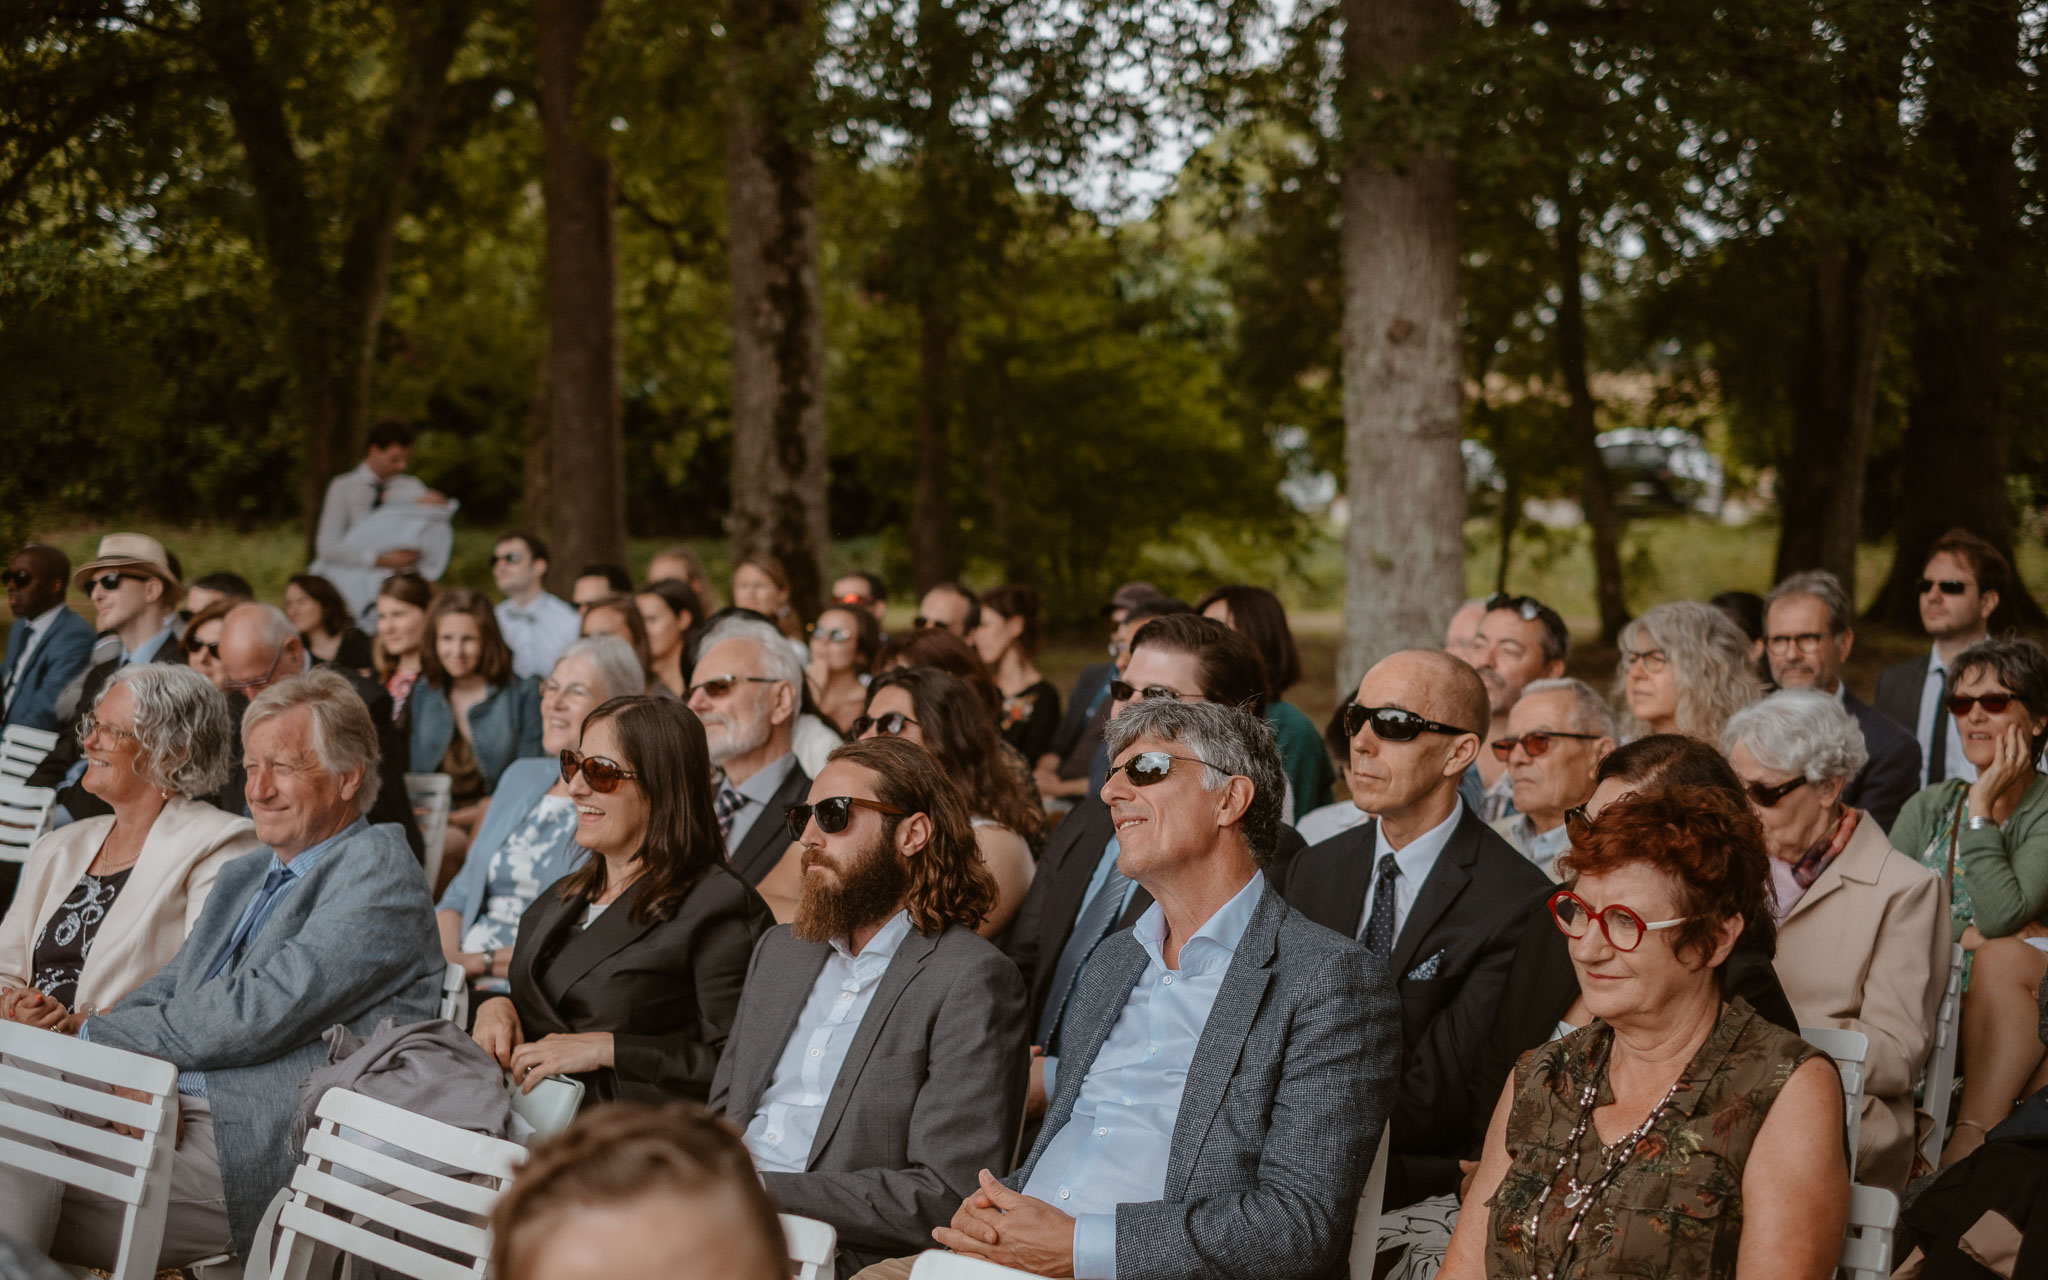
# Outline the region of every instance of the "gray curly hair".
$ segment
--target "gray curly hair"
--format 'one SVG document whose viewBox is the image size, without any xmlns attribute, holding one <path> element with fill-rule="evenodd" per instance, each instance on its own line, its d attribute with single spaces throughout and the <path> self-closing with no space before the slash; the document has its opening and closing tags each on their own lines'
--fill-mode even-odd
<svg viewBox="0 0 2048 1280">
<path fill-rule="evenodd" d="M 232 766 L 233 724 L 224 695 L 209 681 L 191 668 L 165 662 L 126 665 L 113 674 L 94 702 L 95 715 L 113 688 L 126 688 L 133 703 L 134 732 L 140 746 L 134 769 L 153 788 L 191 799 L 212 794 L 226 783 Z"/>
<path fill-rule="evenodd" d="M 1722 753 L 1731 755 L 1738 745 L 1746 745 L 1751 756 L 1764 768 L 1777 772 L 1798 773 L 1813 782 L 1850 781 L 1868 763 L 1868 750 L 1858 723 L 1835 697 L 1807 687 L 1782 690 L 1736 712 L 1729 720 L 1721 738 Z"/>
<path fill-rule="evenodd" d="M 1626 703 L 1627 651 L 1652 649 L 1664 652 L 1676 686 L 1676 718 L 1678 731 L 1712 745 L 1718 743 L 1730 715 L 1761 697 L 1761 684 L 1749 661 L 1750 640 L 1722 610 L 1700 602 L 1680 601 L 1657 606 L 1628 624 L 1620 635 L 1623 652 L 1614 691 L 1623 704 L 1622 731 L 1630 741 L 1649 733 L 1651 728 L 1636 717 Z"/>
</svg>

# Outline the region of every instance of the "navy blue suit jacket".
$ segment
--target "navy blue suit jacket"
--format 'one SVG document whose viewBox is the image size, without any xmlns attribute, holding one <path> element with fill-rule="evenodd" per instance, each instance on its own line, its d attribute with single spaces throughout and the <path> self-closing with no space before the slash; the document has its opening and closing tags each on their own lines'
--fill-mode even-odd
<svg viewBox="0 0 2048 1280">
<path fill-rule="evenodd" d="M 4 711 L 0 713 L 0 725 L 19 725 L 52 732 L 59 728 L 56 711 L 59 696 L 89 665 L 95 639 L 93 626 L 68 608 L 60 610 L 27 660 L 27 664 L 7 696 Z M 26 619 L 14 621 L 9 633 L 7 652 L 10 662 L 25 640 L 29 625 Z"/>
</svg>

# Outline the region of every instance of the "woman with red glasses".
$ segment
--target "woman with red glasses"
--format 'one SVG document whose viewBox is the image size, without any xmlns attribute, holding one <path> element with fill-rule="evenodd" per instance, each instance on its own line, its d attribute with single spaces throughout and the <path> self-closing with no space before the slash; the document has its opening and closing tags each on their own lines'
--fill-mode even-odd
<svg viewBox="0 0 2048 1280">
<path fill-rule="evenodd" d="M 1950 881 L 1954 938 L 1966 952 L 1961 1047 L 1965 1086 L 1956 1114 L 1956 1131 L 1943 1150 L 1940 1164 L 1949 1165 L 1983 1143 L 1986 1131 L 2010 1114 L 2012 1099 L 2048 1084 L 2048 1068 L 2037 1032 L 2038 994 L 2048 963 L 2048 876 L 2048 786 L 2038 765 L 2048 738 L 2048 653 L 2030 639 L 2006 638 L 1983 641 L 1960 654 L 1950 668 L 1945 705 L 1965 756 L 1978 769 L 1975 782 L 1949 777 L 1909 799 L 1890 834 L 1892 844 Z"/>
<path fill-rule="evenodd" d="M 1590 819 L 1574 817 L 1572 851 L 1561 864 L 1571 884 L 1549 899 L 1593 1022 L 1522 1056 L 1497 1106 L 1440 1275 L 1447 1278 L 1669 1274 L 1703 1280 L 1822 1280 L 1834 1273 L 1847 1215 L 1849 1186 L 1840 1077 L 1827 1057 L 1725 991 L 1717 971 L 1747 929 L 1769 929 L 1768 868 L 1760 826 L 1745 801 L 1720 788 L 1682 786 L 1616 798 Z"/>
</svg>

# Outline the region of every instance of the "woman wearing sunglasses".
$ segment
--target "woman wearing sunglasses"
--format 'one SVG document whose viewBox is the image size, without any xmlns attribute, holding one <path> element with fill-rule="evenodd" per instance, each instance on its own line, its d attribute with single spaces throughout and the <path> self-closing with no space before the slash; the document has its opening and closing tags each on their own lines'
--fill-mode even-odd
<svg viewBox="0 0 2048 1280">
<path fill-rule="evenodd" d="M 1960 1054 L 1967 1064 L 1954 1135 L 1941 1154 L 1944 1167 L 1983 1143 L 1986 1130 L 2009 1115 L 2013 1099 L 2048 1084 L 2048 1069 L 2037 1032 L 2038 992 L 2047 973 L 2048 907 L 2048 787 L 2038 765 L 2048 740 L 2048 655 L 2031 639 L 2007 638 L 1984 641 L 1962 652 L 1950 667 L 1945 706 L 1965 756 L 1979 773 L 1974 783 L 1952 777 L 1927 787 L 1907 802 L 1890 834 L 1892 845 L 1935 871 L 1950 884 L 1953 937 L 1966 949 Z"/>
<path fill-rule="evenodd" d="M 1826 1280 L 1835 1270 L 1850 1198 L 1840 1077 L 1827 1057 L 1725 992 L 1716 971 L 1748 927 L 1768 928 L 1768 873 L 1760 826 L 1743 801 L 1721 789 L 1682 787 L 1616 799 L 1591 820 L 1574 819 L 1573 850 L 1563 862 L 1570 884 L 1548 900 L 1594 1022 L 1522 1057 L 1499 1100 L 1442 1269 L 1443 1278 L 1668 1274 L 1700 1280 Z"/>
<path fill-rule="evenodd" d="M 806 678 L 818 713 L 842 736 L 865 709 L 868 672 L 881 645 L 879 624 L 871 612 L 837 604 L 820 612 L 811 631 Z"/>
<path fill-rule="evenodd" d="M 576 1074 L 586 1085 L 585 1103 L 707 1098 L 720 1051 L 732 1022 L 754 943 L 773 922 L 765 903 L 729 866 L 712 804 L 710 758 L 703 727 L 694 714 L 675 700 L 636 696 L 610 699 L 582 723 L 581 750 L 564 750 L 560 767 L 576 812 L 577 842 L 593 856 L 541 897 L 522 916 L 509 972 L 512 993 L 486 1002 L 477 1013 L 474 1038 L 527 1091 L 550 1074 Z"/>
<path fill-rule="evenodd" d="M 225 694 L 226 677 L 219 656 L 219 643 L 226 613 L 239 602 L 232 600 L 217 600 L 200 609 L 188 623 L 180 643 L 186 664 L 202 675 Z"/>
</svg>

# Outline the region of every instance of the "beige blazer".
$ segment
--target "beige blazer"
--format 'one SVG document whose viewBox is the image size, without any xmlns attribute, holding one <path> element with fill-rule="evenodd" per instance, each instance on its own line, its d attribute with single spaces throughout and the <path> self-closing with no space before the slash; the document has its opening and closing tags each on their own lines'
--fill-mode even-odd
<svg viewBox="0 0 2048 1280">
<path fill-rule="evenodd" d="M 1843 851 L 1796 903 L 1779 928 L 1775 970 L 1801 1024 L 1859 1031 L 1869 1040 L 1856 1181 L 1898 1192 L 1907 1182 L 1915 1130 L 1913 1095 L 1916 1076 L 1928 1058 L 1950 951 L 1949 892 L 1939 876 L 1893 848 L 1880 825 L 1866 812 Z"/>
<path fill-rule="evenodd" d="M 262 848 L 251 821 L 202 802 L 179 797 L 169 800 L 151 827 L 130 877 L 102 923 L 80 977 L 75 1005 L 109 1008 L 157 972 L 177 953 L 199 914 L 221 868 L 234 859 Z M 0 986 L 29 986 L 36 936 L 86 872 L 115 822 L 111 814 L 71 823 L 39 839 L 29 853 L 13 903 L 0 923 Z"/>
</svg>

